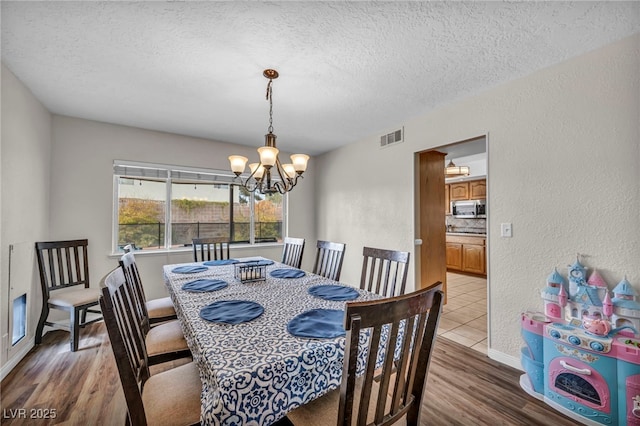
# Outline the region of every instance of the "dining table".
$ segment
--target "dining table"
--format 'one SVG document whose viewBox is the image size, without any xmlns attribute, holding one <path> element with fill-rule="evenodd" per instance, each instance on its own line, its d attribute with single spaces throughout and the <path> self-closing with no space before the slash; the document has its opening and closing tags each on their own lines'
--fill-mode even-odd
<svg viewBox="0 0 640 426">
<path fill-rule="evenodd" d="M 379 295 L 262 257 L 252 257 L 214 261 L 164 265 L 165 282 L 202 381 L 201 405 L 201 423 L 207 425 L 269 425 L 285 417 L 288 412 L 337 388 L 341 383 L 345 343 L 344 312 L 346 302 L 380 299 Z M 358 371 L 362 374 L 367 350 L 361 338 L 361 351 Z"/>
</svg>

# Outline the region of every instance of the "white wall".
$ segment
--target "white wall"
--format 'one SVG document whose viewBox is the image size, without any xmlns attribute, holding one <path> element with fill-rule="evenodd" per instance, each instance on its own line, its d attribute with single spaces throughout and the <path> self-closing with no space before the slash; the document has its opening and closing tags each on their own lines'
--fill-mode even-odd
<svg viewBox="0 0 640 426">
<path fill-rule="evenodd" d="M 21 82 L 2 64 L 1 73 L 2 108 L 1 112 L 2 126 L 0 143 L 1 173 L 1 191 L 0 196 L 1 214 L 0 237 L 1 272 L 0 297 L 0 332 L 2 336 L 0 359 L 3 377 L 21 355 L 20 350 L 28 350 L 32 342 L 41 306 L 41 291 L 35 263 L 34 248 L 35 241 L 46 239 L 48 235 L 49 186 L 51 146 L 51 115 Z M 15 347 L 10 348 L 11 333 L 9 321 L 9 306 L 13 299 L 27 292 L 28 316 L 27 337 Z M 14 246 L 11 265 L 11 291 L 9 287 L 9 244 Z"/>
<path fill-rule="evenodd" d="M 240 154 L 252 158 L 257 158 L 256 148 L 261 144 L 260 135 L 256 137 L 256 147 L 249 147 L 74 118 L 53 115 L 53 140 L 51 186 L 51 209 L 50 218 L 52 239 L 88 238 L 92 286 L 97 286 L 101 277 L 117 265 L 117 257 L 111 256 L 111 236 L 113 209 L 113 163 L 114 159 L 227 170 L 229 166 L 227 157 L 232 154 Z M 313 199 L 314 159 L 311 159 L 308 171 L 290 196 L 289 211 L 292 216 L 289 225 L 289 234 L 306 238 L 311 244 L 315 244 L 314 210 Z M 192 261 L 192 252 L 185 251 L 176 253 L 136 254 L 147 297 L 154 298 L 166 295 L 162 274 L 162 264 Z M 247 256 L 259 254 L 278 259 L 281 254 L 281 245 L 262 249 L 235 249 L 231 256 Z M 304 266 L 310 268 L 311 260 L 310 248 L 305 257 Z"/>
<path fill-rule="evenodd" d="M 404 123 L 406 142 L 383 149 L 378 148 L 379 134 L 321 156 L 318 160 L 316 191 L 318 211 L 318 236 L 348 243 L 342 280 L 358 284 L 363 245 L 411 251 L 415 260 L 413 241 L 418 232 L 414 225 L 414 153 L 488 134 L 488 200 L 491 211 L 489 227 L 489 271 L 490 355 L 517 365 L 521 345 L 519 314 L 528 309 L 543 309 L 538 290 L 544 286 L 547 275 L 557 266 L 563 273 L 578 251 L 583 254 L 586 266 L 597 267 L 612 288 L 625 275 L 640 292 L 640 216 L 640 51 L 640 34 L 501 86 L 474 97 L 450 104 Z M 501 240 L 499 233 L 500 222 L 513 222 L 513 238 Z"/>
</svg>

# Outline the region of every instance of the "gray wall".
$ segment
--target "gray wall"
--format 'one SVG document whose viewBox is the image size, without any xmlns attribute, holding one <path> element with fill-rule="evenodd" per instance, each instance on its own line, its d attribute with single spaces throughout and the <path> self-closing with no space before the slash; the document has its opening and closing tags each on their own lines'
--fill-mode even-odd
<svg viewBox="0 0 640 426">
<path fill-rule="evenodd" d="M 51 149 L 51 115 L 22 83 L 2 64 L 1 73 L 2 108 L 1 112 L 2 126 L 0 143 L 1 173 L 1 189 L 0 196 L 1 214 L 0 237 L 1 273 L 0 292 L 0 331 L 2 338 L 0 361 L 3 377 L 10 359 L 17 360 L 29 349 L 40 308 L 41 292 L 34 257 L 34 242 L 46 238 L 48 231 L 50 198 L 49 191 Z M 10 309 L 12 299 L 27 293 L 27 309 L 29 320 L 27 328 L 29 335 L 15 346 L 11 348 Z M 11 290 L 9 286 L 9 245 L 14 247 L 11 256 Z"/>
<path fill-rule="evenodd" d="M 583 254 L 585 266 L 596 267 L 612 287 L 626 275 L 640 293 L 640 233 L 638 215 L 640 208 L 640 34 L 496 88 L 477 96 L 456 102 L 394 126 L 405 125 L 405 142 L 379 149 L 379 134 L 318 157 L 316 195 L 318 234 L 347 243 L 342 280 L 355 284 L 359 280 L 362 245 L 412 251 L 413 267 L 420 251 L 414 249 L 414 239 L 419 237 L 416 222 L 414 154 L 418 152 L 488 134 L 489 276 L 490 356 L 517 367 L 521 345 L 519 314 L 529 309 L 543 310 L 538 290 L 545 286 L 546 278 L 556 265 L 563 274 L 578 252 Z M 500 222 L 513 222 L 513 239 L 499 238 Z"/>
</svg>

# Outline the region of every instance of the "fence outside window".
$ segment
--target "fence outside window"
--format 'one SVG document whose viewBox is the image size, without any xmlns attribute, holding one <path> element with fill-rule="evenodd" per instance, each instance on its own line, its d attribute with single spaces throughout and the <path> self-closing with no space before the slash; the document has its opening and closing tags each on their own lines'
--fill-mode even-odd
<svg viewBox="0 0 640 426">
<path fill-rule="evenodd" d="M 185 223 L 171 223 L 172 235 L 171 247 L 190 246 L 193 238 L 216 238 L 233 243 L 249 243 L 249 222 L 231 224 L 227 222 L 205 222 Z M 119 230 L 118 247 L 121 248 L 128 244 L 133 244 L 138 249 L 151 248 L 155 249 L 164 247 L 165 233 L 165 224 L 161 222 L 155 223 L 133 223 L 119 224 Z M 255 228 L 255 243 L 276 242 L 281 239 L 282 231 L 282 221 L 277 222 L 254 222 Z"/>
</svg>

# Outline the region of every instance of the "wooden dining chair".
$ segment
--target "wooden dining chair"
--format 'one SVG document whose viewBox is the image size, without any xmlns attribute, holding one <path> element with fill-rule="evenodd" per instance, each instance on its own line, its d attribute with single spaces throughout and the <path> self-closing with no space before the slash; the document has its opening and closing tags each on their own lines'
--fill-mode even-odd
<svg viewBox="0 0 640 426">
<path fill-rule="evenodd" d="M 194 260 L 194 262 L 199 262 L 213 260 L 220 260 L 229 259 L 230 256 L 229 241 L 222 241 L 218 238 L 197 238 L 192 240 Z"/>
<path fill-rule="evenodd" d="M 102 315 L 87 321 L 87 312 L 101 314 L 97 307 L 99 303 L 100 291 L 96 288 L 90 288 L 88 258 L 88 239 L 75 240 L 40 242 L 35 243 L 36 253 L 43 299 L 41 313 L 35 334 L 35 344 L 41 344 L 44 325 L 67 329 L 70 333 L 70 349 L 73 353 L 78 350 L 80 328 L 97 321 L 102 320 Z M 47 320 L 51 309 L 67 311 L 70 317 L 69 326 Z"/>
<path fill-rule="evenodd" d="M 132 253 L 132 255 L 126 262 L 128 265 L 133 267 L 132 274 L 132 278 L 134 278 L 138 287 L 138 290 L 141 295 L 141 299 L 145 301 L 145 307 L 147 312 L 150 325 L 176 319 L 177 317 L 173 303 L 170 297 L 147 300 L 144 293 L 134 256 L 134 247 L 131 245 L 126 245 L 123 249 L 125 254 Z M 122 257 L 121 262 L 124 260 Z"/>
<path fill-rule="evenodd" d="M 363 264 L 361 276 L 360 288 L 372 292 L 379 294 L 385 297 L 391 297 L 404 294 L 408 275 L 410 253 L 369 247 L 363 247 Z"/>
<path fill-rule="evenodd" d="M 332 280 L 338 281 L 340 277 L 346 245 L 342 243 L 338 243 L 319 240 L 317 242 L 317 250 L 313 273 Z"/>
<path fill-rule="evenodd" d="M 152 327 L 147 308 L 143 286 L 133 253 L 129 252 L 122 256 L 119 263 L 124 275 L 131 297 L 132 315 L 136 320 L 144 338 L 149 359 L 149 364 L 153 365 L 191 356 L 190 352 L 179 321 L 175 319 L 156 324 Z"/>
<path fill-rule="evenodd" d="M 429 365 L 435 341 L 443 300 L 442 283 L 436 282 L 432 286 L 404 295 L 379 300 L 347 303 L 345 317 L 346 341 L 341 384 L 339 388 L 287 414 L 287 418 L 295 425 L 314 426 L 335 424 L 339 426 L 364 425 L 388 425 L 403 421 L 408 426 L 415 426 L 419 424 L 422 400 L 426 387 Z M 358 358 L 359 344 L 362 340 L 361 332 L 368 334 L 369 341 L 365 365 Z M 363 376 L 355 377 L 360 366 L 365 370 Z M 382 350 L 370 350 L 382 346 Z"/>
<path fill-rule="evenodd" d="M 160 424 L 190 425 L 199 423 L 201 407 L 200 397 L 202 386 L 197 366 L 192 362 L 150 376 L 148 358 L 143 333 L 133 314 L 135 310 L 132 290 L 127 284 L 122 268 L 116 268 L 104 277 L 101 283 L 102 296 L 100 300 L 106 326 L 119 374 L 127 406 L 127 424 L 134 426 L 142 426 Z"/>
<path fill-rule="evenodd" d="M 285 237 L 284 240 L 282 263 L 291 266 L 295 268 L 300 268 L 302 261 L 305 242 L 304 238 L 299 238 Z"/>
</svg>

